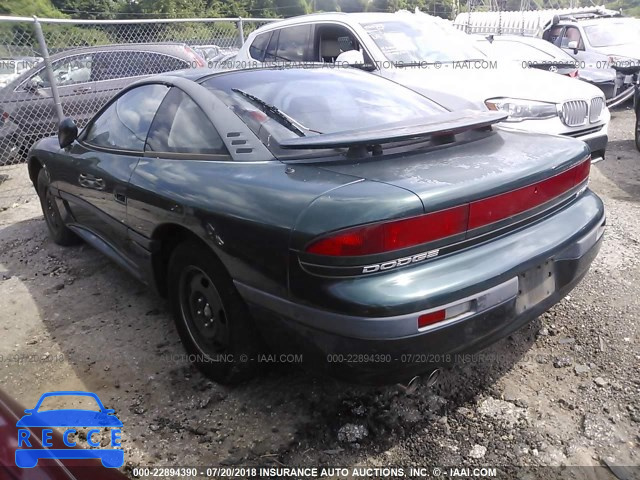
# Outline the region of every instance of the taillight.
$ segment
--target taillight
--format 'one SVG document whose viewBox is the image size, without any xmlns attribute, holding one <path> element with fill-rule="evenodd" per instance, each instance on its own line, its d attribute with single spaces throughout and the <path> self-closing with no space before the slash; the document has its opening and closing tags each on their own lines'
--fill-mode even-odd
<svg viewBox="0 0 640 480">
<path fill-rule="evenodd" d="M 472 202 L 470 206 L 469 222 L 468 229 L 479 228 L 503 220 L 541 205 L 559 196 L 565 192 L 578 185 L 588 178 L 590 167 L 590 157 L 585 161 L 561 173 L 537 183 L 488 198 Z"/>
<path fill-rule="evenodd" d="M 0 115 L 0 126 L 4 124 L 9 117 L 9 113 L 5 111 L 3 111 Z"/>
<path fill-rule="evenodd" d="M 469 230 L 489 225 L 525 212 L 554 199 L 588 179 L 590 168 L 590 156 L 585 161 L 561 173 L 537 183 L 501 194 L 451 208 L 405 219 L 370 224 L 343 230 L 316 240 L 306 248 L 306 252 L 319 255 L 340 257 L 369 255 L 389 252 L 415 246 L 465 233 Z"/>
<path fill-rule="evenodd" d="M 571 71 L 568 75 L 569 77 L 574 78 L 578 77 L 578 70 L 575 70 Z"/>
<path fill-rule="evenodd" d="M 373 224 L 341 231 L 334 235 L 317 240 L 307 248 L 308 252 L 320 255 L 337 256 L 355 256 L 377 254 L 401 249 L 444 238 L 465 232 L 468 221 L 468 205 L 461 206 L 400 220 Z"/>
</svg>

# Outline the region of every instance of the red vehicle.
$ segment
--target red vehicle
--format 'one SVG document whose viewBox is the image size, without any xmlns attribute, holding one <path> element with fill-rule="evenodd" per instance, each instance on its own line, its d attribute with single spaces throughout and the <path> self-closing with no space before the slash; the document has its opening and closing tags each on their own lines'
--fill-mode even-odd
<svg viewBox="0 0 640 480">
<path fill-rule="evenodd" d="M 23 415 L 25 410 L 16 402 L 0 390 L 0 479 L 5 480 L 83 480 L 89 478 L 93 480 L 124 480 L 128 478 L 117 470 L 103 467 L 99 460 L 92 459 L 82 460 L 69 460 L 43 459 L 39 461 L 37 466 L 33 468 L 20 468 L 15 465 L 15 452 L 18 447 L 18 428 L 16 424 Z M 43 448 L 40 440 L 42 436 L 42 427 L 27 427 L 31 433 L 30 438 L 34 448 Z M 52 437 L 53 448 L 65 448 L 62 436 L 54 430 Z"/>
</svg>

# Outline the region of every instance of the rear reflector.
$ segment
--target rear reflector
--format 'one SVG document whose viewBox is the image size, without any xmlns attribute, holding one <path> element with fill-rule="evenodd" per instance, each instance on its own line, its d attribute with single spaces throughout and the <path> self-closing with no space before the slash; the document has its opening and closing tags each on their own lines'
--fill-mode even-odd
<svg viewBox="0 0 640 480">
<path fill-rule="evenodd" d="M 443 321 L 446 317 L 446 310 L 437 310 L 439 311 L 432 312 L 425 314 L 419 316 L 418 321 L 418 329 Z"/>
<path fill-rule="evenodd" d="M 589 156 L 585 161 L 565 171 L 537 183 L 508 192 L 455 207 L 405 219 L 371 224 L 343 230 L 314 241 L 305 250 L 310 253 L 327 256 L 361 256 L 388 252 L 444 239 L 518 215 L 556 198 L 588 179 L 591 161 Z"/>
</svg>

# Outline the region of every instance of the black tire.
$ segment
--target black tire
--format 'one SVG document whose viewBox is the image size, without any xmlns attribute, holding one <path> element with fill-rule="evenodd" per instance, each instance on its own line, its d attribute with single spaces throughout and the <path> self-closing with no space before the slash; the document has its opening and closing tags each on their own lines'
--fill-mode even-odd
<svg viewBox="0 0 640 480">
<path fill-rule="evenodd" d="M 257 356 L 262 344 L 247 308 L 222 264 L 207 246 L 197 241 L 187 241 L 176 247 L 170 259 L 168 269 L 168 292 L 177 330 L 190 359 L 208 377 L 221 384 L 235 384 L 254 377 L 258 370 Z"/>
<path fill-rule="evenodd" d="M 49 188 L 50 182 L 48 174 L 44 167 L 38 172 L 37 183 L 37 189 L 43 213 L 49 232 L 50 236 L 55 243 L 62 246 L 70 246 L 80 243 L 80 238 L 73 233 L 64 223 L 60 214 L 55 198 Z"/>
</svg>

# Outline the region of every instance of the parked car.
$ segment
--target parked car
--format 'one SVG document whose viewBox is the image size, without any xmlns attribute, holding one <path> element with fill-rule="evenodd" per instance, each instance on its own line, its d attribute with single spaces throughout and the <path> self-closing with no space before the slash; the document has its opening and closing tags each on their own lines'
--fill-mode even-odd
<svg viewBox="0 0 640 480">
<path fill-rule="evenodd" d="M 243 66 L 274 62 L 307 62 L 338 66 L 348 63 L 397 82 L 432 97 L 451 110 L 470 107 L 503 111 L 509 114 L 506 121 L 511 127 L 532 132 L 557 134 L 579 138 L 590 146 L 594 159 L 603 158 L 608 140 L 607 132 L 610 116 L 603 93 L 592 85 L 540 71 L 526 71 L 504 62 L 496 68 L 474 44 L 473 40 L 444 21 L 427 14 L 395 13 L 329 13 L 295 17 L 263 26 L 251 33 L 233 61 L 234 65 Z"/>
<path fill-rule="evenodd" d="M 64 120 L 58 136 L 39 141 L 29 153 L 29 174 L 40 197 L 50 236 L 61 246 L 83 239 L 170 300 L 179 336 L 196 365 L 217 382 L 233 383 L 254 375 L 264 351 L 261 338 L 277 353 L 303 355 L 305 364 L 354 381 L 374 383 L 405 380 L 453 360 L 455 354 L 480 350 L 524 325 L 563 298 L 586 273 L 599 248 L 605 222 L 604 204 L 588 187 L 589 147 L 576 139 L 522 132 L 494 126 L 507 117 L 507 112 L 467 110 L 451 112 L 427 98 L 386 79 L 354 69 L 273 68 L 214 72 L 194 70 L 142 80 L 122 91 L 91 120 L 79 135 L 72 119 Z"/>
<path fill-rule="evenodd" d="M 59 459 L 45 458 L 40 460 L 35 468 L 20 468 L 16 466 L 16 451 L 20 451 L 18 440 L 18 429 L 26 429 L 30 431 L 29 441 L 34 449 L 42 449 L 42 426 L 17 427 L 16 424 L 26 410 L 0 389 L 0 468 L 3 480 L 74 480 L 88 478 L 95 480 L 126 480 L 127 477 L 117 470 L 103 467 L 100 461 L 93 459 Z M 54 428 L 49 434 L 53 449 L 67 448 L 61 434 Z M 75 450 L 81 450 L 78 446 Z"/>
<path fill-rule="evenodd" d="M 629 98 L 633 91 L 634 75 L 634 67 L 640 65 L 640 20 L 634 18 L 622 17 L 619 13 L 608 10 L 580 13 L 573 13 L 555 16 L 543 32 L 543 38 L 566 51 L 569 55 L 586 64 L 596 65 L 596 68 L 608 68 L 612 66 L 618 73 L 614 96 L 622 99 Z M 619 100 L 614 103 L 619 104 Z"/>
<path fill-rule="evenodd" d="M 477 45 L 486 55 L 497 59 L 512 60 L 520 67 L 526 69 L 531 68 L 543 70 L 579 79 L 592 84 L 602 90 L 607 100 L 614 98 L 616 86 L 616 70 L 605 66 L 598 68 L 593 64 L 589 64 L 575 59 L 558 47 L 549 42 L 539 38 L 511 35 L 489 35 L 485 36 L 477 36 Z"/>
<path fill-rule="evenodd" d="M 83 125 L 94 114 L 119 90 L 143 76 L 188 68 L 204 66 L 204 59 L 184 44 L 131 44 L 81 48 L 66 51 L 51 56 L 52 66 L 63 112 L 76 118 L 79 125 Z M 22 74 L 0 91 L 0 165 L 22 161 L 31 145 L 40 138 L 54 134 L 58 124 L 50 84 L 44 65 L 40 63 Z"/>
</svg>

